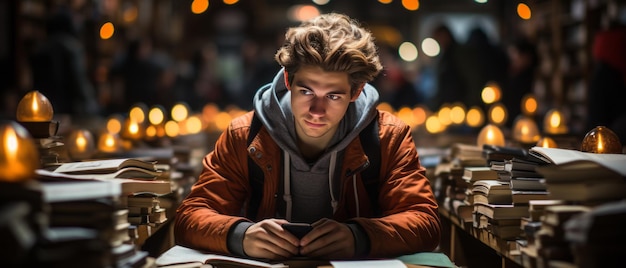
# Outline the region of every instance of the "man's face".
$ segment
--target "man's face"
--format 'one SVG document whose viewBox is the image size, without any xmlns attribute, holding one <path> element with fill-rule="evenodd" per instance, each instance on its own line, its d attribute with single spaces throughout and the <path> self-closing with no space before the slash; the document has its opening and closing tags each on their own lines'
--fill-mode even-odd
<svg viewBox="0 0 626 268">
<path fill-rule="evenodd" d="M 356 92 L 354 96 L 350 95 L 351 88 L 349 83 L 348 74 L 343 72 L 325 72 L 320 67 L 314 66 L 304 66 L 297 71 L 294 75 L 292 85 L 290 85 L 292 110 L 295 118 L 296 132 L 301 142 L 310 143 L 320 142 L 325 143 L 329 142 L 334 134 L 350 103 L 358 97 L 362 87 Z"/>
</svg>

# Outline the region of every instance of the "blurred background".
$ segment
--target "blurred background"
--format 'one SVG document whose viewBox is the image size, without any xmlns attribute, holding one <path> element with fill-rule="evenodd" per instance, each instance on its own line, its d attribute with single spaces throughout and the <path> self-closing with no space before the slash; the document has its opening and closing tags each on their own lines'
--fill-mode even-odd
<svg viewBox="0 0 626 268">
<path fill-rule="evenodd" d="M 99 133 L 110 116 L 128 117 L 130 108 L 138 105 L 147 111 L 155 106 L 163 111 L 168 122 L 171 109 L 182 103 L 190 115 L 197 114 L 201 125 L 199 131 L 208 128 L 222 112 L 228 113 L 224 120 L 250 109 L 252 96 L 259 87 L 269 82 L 280 68 L 272 58 L 282 40 L 286 28 L 321 13 L 338 12 L 347 14 L 362 22 L 375 35 L 384 67 L 383 73 L 373 82 L 381 94 L 381 108 L 396 113 L 424 135 L 439 135 L 443 133 L 474 134 L 489 122 L 511 131 L 520 115 L 530 117 L 536 121 L 540 132 L 546 132 L 550 126 L 547 117 L 557 110 L 568 135 L 581 136 L 595 126 L 604 125 L 613 129 L 625 142 L 626 132 L 626 51 L 626 1 L 616 0 L 444 0 L 314 0 L 310 1 L 258 0 L 24 0 L 0 2 L 0 118 L 14 120 L 18 102 L 27 92 L 38 90 L 49 99 L 62 126 L 80 125 Z"/>
</svg>

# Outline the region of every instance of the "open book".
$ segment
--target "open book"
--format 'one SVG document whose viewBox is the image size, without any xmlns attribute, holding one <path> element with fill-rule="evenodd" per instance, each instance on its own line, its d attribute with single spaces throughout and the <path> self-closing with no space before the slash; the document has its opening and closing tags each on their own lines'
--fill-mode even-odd
<svg viewBox="0 0 626 268">
<path fill-rule="evenodd" d="M 549 163 L 554 164 L 551 166 L 538 167 L 537 171 L 545 177 L 547 181 L 566 180 L 574 180 L 577 178 L 587 178 L 620 179 L 626 176 L 626 154 L 602 154 L 590 153 L 569 149 L 534 147 L 530 149 L 530 153 L 542 158 Z"/>
<path fill-rule="evenodd" d="M 120 159 L 114 159 L 98 160 L 79 162 L 74 162 L 64 163 L 54 170 L 53 172 L 76 175 L 84 175 L 90 177 L 97 176 L 100 178 L 137 178 L 154 179 L 161 176 L 162 172 L 157 170 L 155 163 L 133 158 L 124 158 Z"/>
<path fill-rule="evenodd" d="M 59 173 L 78 174 L 85 173 L 89 174 L 112 173 L 127 167 L 132 167 L 155 171 L 156 172 L 155 163 L 133 158 L 122 158 L 118 159 L 111 159 L 76 162 L 63 163 L 54 171 Z"/>
<path fill-rule="evenodd" d="M 156 259 L 156 263 L 157 267 L 166 267 L 170 266 L 174 267 L 178 265 L 191 263 L 210 264 L 220 267 L 268 267 L 272 268 L 283 267 L 288 267 L 288 265 L 281 263 L 272 263 L 250 259 L 207 253 L 181 246 L 174 246 L 168 250 Z"/>
</svg>

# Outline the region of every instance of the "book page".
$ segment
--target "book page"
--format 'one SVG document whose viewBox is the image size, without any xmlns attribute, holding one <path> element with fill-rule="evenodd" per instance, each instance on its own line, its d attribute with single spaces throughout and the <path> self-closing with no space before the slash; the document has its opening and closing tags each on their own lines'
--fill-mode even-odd
<svg viewBox="0 0 626 268">
<path fill-rule="evenodd" d="M 576 161 L 589 161 L 593 162 L 617 172 L 623 176 L 626 176 L 626 154 L 600 154 L 583 152 L 571 149 L 548 148 L 538 147 L 532 147 L 530 150 L 539 154 L 547 158 L 555 164 L 558 165 Z"/>
<path fill-rule="evenodd" d="M 61 173 L 89 173 L 93 174 L 98 173 L 107 173 L 114 172 L 122 168 L 129 167 L 133 167 L 156 171 L 154 163 L 144 161 L 137 159 L 121 158 L 119 159 L 112 159 L 98 160 L 79 162 L 70 162 L 61 164 L 54 172 Z"/>
<path fill-rule="evenodd" d="M 368 260 L 346 261 L 330 261 L 332 267 L 337 268 L 377 268 L 381 267 L 392 268 L 406 268 L 406 265 L 401 261 L 397 259 L 385 259 L 383 260 Z"/>
<path fill-rule="evenodd" d="M 156 265 L 160 267 L 169 265 L 185 263 L 191 263 L 195 262 L 200 263 L 222 263 L 226 262 L 241 265 L 241 267 L 288 267 L 284 264 L 280 263 L 273 264 L 255 260 L 243 258 L 207 253 L 193 249 L 177 245 L 168 250 L 156 259 Z"/>
</svg>

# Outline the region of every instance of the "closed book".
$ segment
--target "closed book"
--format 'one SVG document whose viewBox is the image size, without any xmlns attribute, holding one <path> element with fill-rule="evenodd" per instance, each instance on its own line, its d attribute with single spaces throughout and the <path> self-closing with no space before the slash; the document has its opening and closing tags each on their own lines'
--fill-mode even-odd
<svg viewBox="0 0 626 268">
<path fill-rule="evenodd" d="M 512 204 L 511 191 L 510 186 L 506 183 L 494 180 L 483 180 L 479 181 L 475 181 L 472 191 L 474 199 L 474 203 L 506 204 Z"/>
<path fill-rule="evenodd" d="M 585 201 L 618 200 L 623 199 L 626 195 L 626 182 L 622 181 L 616 182 L 600 182 L 602 181 L 594 182 L 592 179 L 584 182 L 562 183 L 547 183 L 546 186 L 551 198 L 556 199 L 560 199 L 568 201 Z"/>
<path fill-rule="evenodd" d="M 470 182 L 473 182 L 481 180 L 496 180 L 498 179 L 498 175 L 497 171 L 493 170 L 492 171 L 490 167 L 484 166 L 480 166 L 482 167 L 465 167 L 464 170 L 463 179 Z"/>
<path fill-rule="evenodd" d="M 474 212 L 480 214 L 484 215 L 492 219 L 507 219 L 527 217 L 529 214 L 528 210 L 528 206 L 514 205 L 506 205 L 484 204 L 474 204 Z"/>
<path fill-rule="evenodd" d="M 546 191 L 526 191 L 512 190 L 512 200 L 513 204 L 528 204 L 532 200 L 546 200 L 550 198 L 548 192 Z"/>
<path fill-rule="evenodd" d="M 546 191 L 546 183 L 542 182 L 541 178 L 535 178 L 520 177 L 516 178 L 512 178 L 509 182 L 510 184 L 510 188 L 513 190 L 527 190 Z"/>
</svg>

